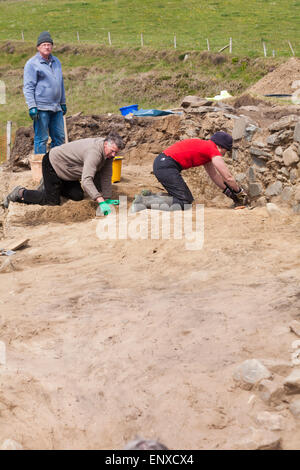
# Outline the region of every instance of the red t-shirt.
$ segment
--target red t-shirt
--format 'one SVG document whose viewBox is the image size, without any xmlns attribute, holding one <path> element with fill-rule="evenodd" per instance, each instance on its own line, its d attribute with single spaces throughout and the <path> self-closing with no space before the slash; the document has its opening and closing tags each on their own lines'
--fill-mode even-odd
<svg viewBox="0 0 300 470">
<path fill-rule="evenodd" d="M 193 167 L 203 165 L 211 160 L 214 156 L 221 156 L 216 144 L 210 140 L 203 140 L 196 138 L 191 139 L 187 139 L 177 142 L 166 149 L 165 149 L 163 153 L 168 156 L 169 156 L 179 163 L 183 169 L 187 169 Z"/>
</svg>

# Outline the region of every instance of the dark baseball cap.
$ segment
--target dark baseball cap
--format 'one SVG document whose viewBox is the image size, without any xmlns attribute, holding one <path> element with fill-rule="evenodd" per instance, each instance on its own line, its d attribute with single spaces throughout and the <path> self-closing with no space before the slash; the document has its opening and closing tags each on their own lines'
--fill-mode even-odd
<svg viewBox="0 0 300 470">
<path fill-rule="evenodd" d="M 228 134 L 224 132 L 219 131 L 214 134 L 213 135 L 210 139 L 212 141 L 217 145 L 224 148 L 229 151 L 233 150 L 232 149 L 233 141 L 232 137 Z"/>
</svg>

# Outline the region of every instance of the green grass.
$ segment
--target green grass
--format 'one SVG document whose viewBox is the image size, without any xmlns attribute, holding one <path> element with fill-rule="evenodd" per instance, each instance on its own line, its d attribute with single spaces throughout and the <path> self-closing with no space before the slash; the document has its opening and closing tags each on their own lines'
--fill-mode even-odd
<svg viewBox="0 0 300 470">
<path fill-rule="evenodd" d="M 2 1 L 0 3 L 0 40 L 21 40 L 22 30 L 26 41 L 35 42 L 38 35 L 42 30 L 49 30 L 57 44 L 77 42 L 77 31 L 81 42 L 87 42 L 101 45 L 108 44 L 108 31 L 114 47 L 138 47 L 141 43 L 142 32 L 145 46 L 160 49 L 174 48 L 174 34 L 176 33 L 177 49 L 207 50 L 206 38 L 209 39 L 211 50 L 215 52 L 228 43 L 231 36 L 233 40 L 233 51 L 235 55 L 263 56 L 262 40 L 265 40 L 269 56 L 274 49 L 276 55 L 291 55 L 287 40 L 291 41 L 296 54 L 300 52 L 300 2 L 296 0 L 223 0 L 216 1 L 200 0 L 109 0 L 66 1 L 48 0 Z"/>
</svg>

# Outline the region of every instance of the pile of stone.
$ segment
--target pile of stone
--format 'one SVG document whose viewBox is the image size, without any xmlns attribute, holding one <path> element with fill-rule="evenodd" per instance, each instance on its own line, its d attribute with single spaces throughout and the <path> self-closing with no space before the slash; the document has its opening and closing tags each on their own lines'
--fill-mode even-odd
<svg viewBox="0 0 300 470">
<path fill-rule="evenodd" d="M 192 138 L 208 138 L 215 132 L 220 130 L 232 133 L 234 141 L 232 156 L 224 158 L 240 184 L 246 188 L 254 205 L 264 205 L 268 203 L 287 204 L 293 208 L 294 213 L 300 213 L 300 106 L 272 106 L 252 98 L 250 106 L 240 96 L 237 100 L 215 101 L 195 96 L 188 96 L 183 99 L 180 107 L 175 110 L 175 114 L 161 117 L 135 117 L 129 118 L 113 114 L 84 116 L 80 113 L 67 118 L 69 141 L 87 137 L 106 136 L 110 130 L 115 130 L 122 136 L 126 145 L 124 151 L 127 163 L 140 165 L 150 163 L 165 148 L 179 139 Z M 17 132 L 12 155 L 14 171 L 28 166 L 33 146 L 33 135 L 32 128 L 20 128 Z M 209 183 L 203 171 L 197 168 L 186 171 L 185 176 L 196 198 L 204 196 L 209 200 L 218 195 L 219 190 Z"/>
</svg>

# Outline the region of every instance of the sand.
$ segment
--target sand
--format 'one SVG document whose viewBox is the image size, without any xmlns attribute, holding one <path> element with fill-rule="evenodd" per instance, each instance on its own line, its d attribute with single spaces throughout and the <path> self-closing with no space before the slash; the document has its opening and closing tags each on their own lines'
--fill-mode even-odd
<svg viewBox="0 0 300 470">
<path fill-rule="evenodd" d="M 121 449 L 137 435 L 160 440 L 170 449 L 236 449 L 256 429 L 266 434 L 266 428 L 255 419 L 260 411 L 270 411 L 283 417 L 283 429 L 275 432 L 284 449 L 299 448 L 300 435 L 299 426 L 289 410 L 290 397 L 277 408 L 270 407 L 262 401 L 257 392 L 242 390 L 233 379 L 234 369 L 246 359 L 259 358 L 291 364 L 291 344 L 297 337 L 289 328 L 289 323 L 300 317 L 299 262 L 299 216 L 293 216 L 288 208 L 272 218 L 265 208 L 236 211 L 222 205 L 204 208 L 204 244 L 200 250 L 186 249 L 186 239 L 100 240 L 96 233 L 99 220 L 89 216 L 80 221 L 70 218 L 63 223 L 55 218 L 13 227 L 12 234 L 30 239 L 29 246 L 17 252 L 13 259 L 14 268 L 0 274 L 1 338 L 6 348 L 6 364 L 0 366 L 0 443 L 11 438 L 27 449 Z M 132 200 L 134 189 L 133 168 L 128 167 L 122 183 L 114 186 L 115 195 L 131 183 L 128 193 Z"/>
</svg>

